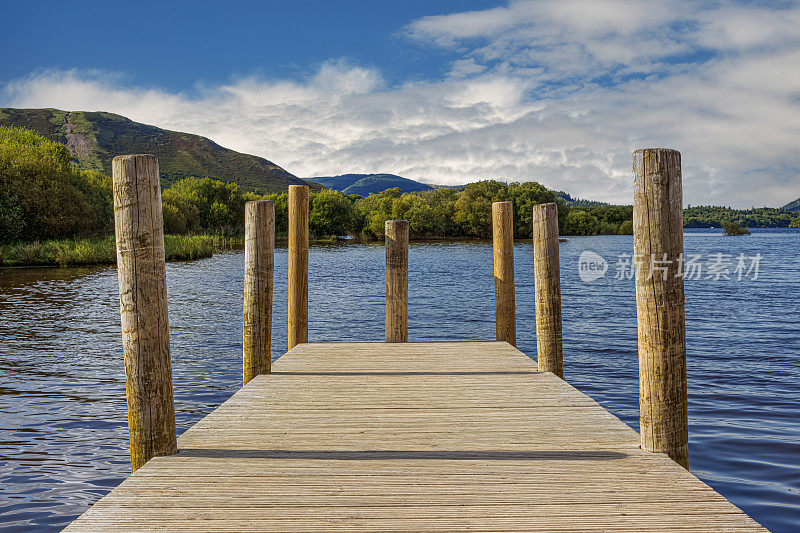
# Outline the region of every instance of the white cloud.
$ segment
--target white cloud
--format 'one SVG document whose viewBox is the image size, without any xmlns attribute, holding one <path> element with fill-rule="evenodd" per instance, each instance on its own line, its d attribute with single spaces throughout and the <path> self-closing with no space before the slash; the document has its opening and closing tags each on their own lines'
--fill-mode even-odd
<svg viewBox="0 0 800 533">
<path fill-rule="evenodd" d="M 686 20 L 685 2 L 676 1 L 670 4 L 652 0 L 517 0 L 502 8 L 456 14 L 425 17 L 410 24 L 406 31 L 411 38 L 447 47 L 462 47 L 467 43 L 473 44 L 472 55 L 485 61 L 498 61 L 517 66 L 546 66 L 541 81 L 551 81 L 579 74 L 583 76 L 600 74 L 606 69 L 623 66 L 632 71 L 648 71 L 653 59 L 687 52 L 675 23 Z"/>
<path fill-rule="evenodd" d="M 459 183 L 484 178 L 535 180 L 578 196 L 614 202 L 631 202 L 631 151 L 648 145 L 678 148 L 683 153 L 685 202 L 694 204 L 781 205 L 800 195 L 800 150 L 800 47 L 795 30 L 800 8 L 741 7 L 720 2 L 709 8 L 694 2 L 664 4 L 656 1 L 517 1 L 491 10 L 422 18 L 407 26 L 407 35 L 426 45 L 450 47 L 460 55 L 442 80 L 387 86 L 379 71 L 339 61 L 326 62 L 304 82 L 248 78 L 186 94 L 132 86 L 122 77 L 95 72 L 43 71 L 7 84 L 0 94 L 2 105 L 112 111 L 142 122 L 208 136 L 225 146 L 266 157 L 303 177 L 351 172 L 391 172 L 435 183 Z"/>
<path fill-rule="evenodd" d="M 720 9 L 700 14 L 703 32 L 697 35 L 698 42 L 705 46 L 722 49 L 745 50 L 757 48 L 797 47 L 800 42 L 800 33 L 797 28 L 800 24 L 800 11 L 793 9 L 770 10 L 760 7 L 727 6 Z"/>
</svg>

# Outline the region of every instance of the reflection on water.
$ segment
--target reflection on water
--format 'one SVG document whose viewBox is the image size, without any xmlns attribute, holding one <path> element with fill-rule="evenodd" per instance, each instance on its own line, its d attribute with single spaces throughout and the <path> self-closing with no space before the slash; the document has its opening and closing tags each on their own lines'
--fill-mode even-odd
<svg viewBox="0 0 800 533">
<path fill-rule="evenodd" d="M 127 427 L 115 268 L 0 270 L 0 528 L 58 530 L 128 474 Z M 763 231 L 746 238 L 726 238 L 711 232 L 688 232 L 684 241 L 688 253 L 763 254 L 758 281 L 692 280 L 686 282 L 688 364 L 690 399 L 690 455 L 692 471 L 768 527 L 777 531 L 791 531 L 800 520 L 800 407 L 800 326 L 798 322 L 800 283 L 800 231 Z M 566 379 L 593 397 L 634 428 L 639 425 L 634 282 L 614 279 L 615 258 L 632 250 L 630 236 L 570 238 L 561 245 Z M 227 253 L 197 262 L 167 264 L 169 311 L 178 431 L 182 432 L 236 391 L 241 379 L 242 253 Z M 494 338 L 492 250 L 489 243 L 413 244 L 410 255 L 409 340 Z M 313 247 L 310 259 L 310 340 L 382 340 L 384 315 L 383 248 L 379 244 Z M 519 348 L 535 357 L 531 244 L 516 245 L 516 268 Z M 286 347 L 286 250 L 276 250 L 273 358 L 278 357 Z M 587 284 L 578 278 L 577 257 L 583 250 L 593 250 L 613 265 L 604 278 Z"/>
</svg>

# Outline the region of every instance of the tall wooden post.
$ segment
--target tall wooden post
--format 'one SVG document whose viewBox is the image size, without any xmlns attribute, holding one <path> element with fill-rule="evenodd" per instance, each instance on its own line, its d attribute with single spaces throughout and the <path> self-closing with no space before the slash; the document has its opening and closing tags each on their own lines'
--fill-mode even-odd
<svg viewBox="0 0 800 533">
<path fill-rule="evenodd" d="M 408 262 L 409 222 L 405 220 L 389 220 L 385 222 L 386 284 L 386 342 L 407 342 L 408 338 L 407 334 L 408 280 Z"/>
<path fill-rule="evenodd" d="M 638 330 L 640 393 L 640 428 L 642 449 L 664 453 L 688 469 L 688 424 L 683 267 L 683 225 L 681 159 L 678 151 L 666 149 L 643 149 L 633 153 L 634 185 L 634 213 L 633 217 L 634 251 L 636 259 L 635 278 Z"/>
<path fill-rule="evenodd" d="M 308 342 L 308 264 L 309 242 L 309 187 L 302 185 L 290 185 L 288 197 L 288 349 L 292 348 L 298 344 Z"/>
<path fill-rule="evenodd" d="M 494 267 L 495 301 L 496 337 L 497 341 L 506 341 L 516 347 L 515 283 L 514 278 L 514 244 L 513 203 L 509 201 L 493 202 L 492 207 L 493 245 Z"/>
<path fill-rule="evenodd" d="M 129 429 L 131 467 L 134 472 L 152 457 L 177 454 L 175 419 L 168 326 L 163 221 L 158 162 L 156 157 L 151 155 L 126 155 L 113 158 L 113 194 L 118 273 Z"/>
<path fill-rule="evenodd" d="M 534 271 L 538 369 L 556 374 L 563 379 L 562 319 L 561 306 L 558 225 L 558 213 L 556 203 L 533 205 L 533 216 Z"/>
<path fill-rule="evenodd" d="M 274 203 L 270 201 L 249 201 L 245 206 L 245 268 L 244 291 L 243 344 L 243 385 L 258 375 L 269 373 L 271 368 L 271 343 L 274 263 L 274 238 L 275 234 Z"/>
</svg>

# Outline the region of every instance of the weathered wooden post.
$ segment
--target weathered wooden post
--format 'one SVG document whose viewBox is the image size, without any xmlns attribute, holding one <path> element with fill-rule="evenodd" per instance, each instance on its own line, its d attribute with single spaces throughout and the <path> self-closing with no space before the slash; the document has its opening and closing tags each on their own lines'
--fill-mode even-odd
<svg viewBox="0 0 800 533">
<path fill-rule="evenodd" d="M 270 201 L 249 201 L 245 207 L 245 268 L 244 291 L 243 342 L 243 385 L 258 375 L 269 373 L 271 368 L 271 340 L 273 293 L 275 223 L 274 218 L 274 203 Z"/>
<path fill-rule="evenodd" d="M 644 450 L 664 453 L 688 469 L 688 423 L 683 266 L 683 222 L 681 160 L 679 151 L 665 149 L 642 149 L 633 153 L 634 185 L 634 213 L 633 218 L 636 298 L 637 308 L 640 389 L 640 423 L 641 445 Z"/>
<path fill-rule="evenodd" d="M 126 155 L 113 158 L 113 194 L 118 273 L 129 429 L 131 468 L 134 472 L 153 457 L 177 453 L 175 419 L 168 327 L 163 220 L 158 163 L 157 157 L 150 155 Z"/>
<path fill-rule="evenodd" d="M 563 379 L 562 319 L 561 306 L 558 225 L 558 211 L 555 203 L 533 205 L 533 233 L 536 325 L 537 333 L 537 355 L 539 371 L 552 372 Z"/>
<path fill-rule="evenodd" d="M 288 349 L 292 348 L 298 344 L 308 342 L 308 264 L 309 242 L 309 187 L 302 185 L 290 185 L 288 197 Z"/>
<path fill-rule="evenodd" d="M 515 283 L 514 278 L 514 244 L 513 203 L 509 201 L 493 202 L 492 207 L 493 244 L 495 299 L 496 335 L 497 341 L 506 341 L 516 347 Z"/>
<path fill-rule="evenodd" d="M 407 329 L 408 318 L 407 314 L 408 302 L 408 256 L 409 234 L 409 222 L 405 220 L 387 220 L 385 224 L 385 241 L 386 297 L 386 342 L 408 342 Z"/>
</svg>

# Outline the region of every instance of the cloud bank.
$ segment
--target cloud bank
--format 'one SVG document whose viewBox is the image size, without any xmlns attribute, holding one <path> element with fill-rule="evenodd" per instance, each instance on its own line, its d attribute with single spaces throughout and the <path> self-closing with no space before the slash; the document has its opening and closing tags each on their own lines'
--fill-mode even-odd
<svg viewBox="0 0 800 533">
<path fill-rule="evenodd" d="M 239 79 L 222 86 L 197 87 L 189 94 L 129 85 L 124 76 L 100 72 L 42 70 L 3 85 L 0 100 L 4 106 L 113 111 L 144 123 L 205 135 L 230 148 L 267 157 L 301 177 L 352 172 L 391 172 L 432 183 L 455 184 L 481 179 L 534 180 L 581 197 L 620 203 L 632 202 L 631 153 L 635 148 L 661 146 L 679 149 L 683 157 L 685 204 L 782 205 L 800 195 L 800 16 L 800 6 L 794 2 L 771 6 L 727 2 L 663 2 L 612 0 L 515 1 L 493 9 L 421 18 L 401 30 L 415 46 L 443 47 L 457 56 L 440 79 L 388 86 L 378 70 L 335 59 L 323 64 L 306 80 Z"/>
</svg>

